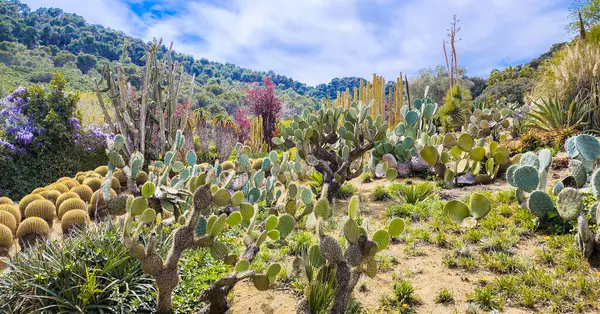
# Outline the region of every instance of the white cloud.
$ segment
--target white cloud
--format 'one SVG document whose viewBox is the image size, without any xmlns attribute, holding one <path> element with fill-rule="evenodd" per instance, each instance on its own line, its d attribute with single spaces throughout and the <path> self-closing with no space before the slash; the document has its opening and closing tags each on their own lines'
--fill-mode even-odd
<svg viewBox="0 0 600 314">
<path fill-rule="evenodd" d="M 308 0 L 230 0 L 208 1 L 165 1 L 155 5 L 156 9 L 168 5 L 177 12 L 173 15 L 159 18 L 150 14 L 142 14 L 139 19 L 132 18 L 130 8 L 117 0 L 88 0 L 83 4 L 76 0 L 58 0 L 50 4 L 80 14 L 93 23 L 99 23 L 150 39 L 155 37 L 174 42 L 175 50 L 221 62 L 231 62 L 243 67 L 259 70 L 271 70 L 312 85 L 329 81 L 332 77 L 355 76 L 370 77 L 374 71 L 391 81 L 401 71 L 414 75 L 422 68 L 444 64 L 442 42 L 446 37 L 446 31 L 454 13 L 459 16 L 462 40 L 457 45 L 459 65 L 466 67 L 470 75 L 487 75 L 492 68 L 497 68 L 531 59 L 548 50 L 553 43 L 567 40 L 570 36 L 564 32 L 569 0 L 551 1 L 529 0 Z M 32 0 L 26 3 L 49 6 L 46 0 Z M 201 41 L 188 39 L 201 37 Z"/>
</svg>

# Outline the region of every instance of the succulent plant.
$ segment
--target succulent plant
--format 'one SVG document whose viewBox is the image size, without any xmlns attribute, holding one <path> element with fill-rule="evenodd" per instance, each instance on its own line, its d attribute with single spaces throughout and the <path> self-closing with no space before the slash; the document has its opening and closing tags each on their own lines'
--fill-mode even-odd
<svg viewBox="0 0 600 314">
<path fill-rule="evenodd" d="M 480 219 L 484 217 L 488 214 L 491 209 L 491 204 L 488 198 L 482 194 L 474 192 L 470 196 L 469 206 L 462 202 L 458 200 L 452 200 L 447 202 L 444 207 L 444 212 L 450 216 L 454 222 L 459 223 L 468 217 L 472 217 L 476 219 Z"/>
<path fill-rule="evenodd" d="M 476 141 L 470 134 L 464 133 L 459 135 L 458 138 L 452 133 L 448 133 L 444 137 L 441 144 L 437 146 L 427 146 L 422 149 L 419 154 L 434 170 L 439 177 L 444 179 L 444 181 L 462 185 L 485 184 L 492 182 L 497 176 L 501 168 L 510 165 L 509 152 L 506 148 L 499 146 L 498 142 L 483 138 Z"/>
<path fill-rule="evenodd" d="M 13 234 L 9 228 L 7 226 L 0 224 L 0 257 L 5 257 L 9 256 L 9 252 L 11 247 L 13 243 Z"/>
<path fill-rule="evenodd" d="M 329 263 L 319 262 L 312 262 L 323 269 L 327 267 L 335 267 L 335 292 L 330 313 L 346 313 L 351 295 L 362 274 L 372 277 L 376 276 L 377 272 L 376 253 L 387 248 L 390 241 L 390 235 L 399 236 L 404 228 L 404 221 L 393 219 L 385 230 L 379 230 L 374 233 L 370 241 L 365 230 L 356 223 L 359 207 L 358 196 L 353 196 L 348 206 L 348 218 L 343 229 L 345 238 L 349 242 L 348 247 L 344 251 L 336 239 L 324 233 L 323 220 L 329 211 L 329 203 L 325 197 L 318 200 L 318 208 L 315 204 L 315 214 L 317 214 L 317 231 L 319 235 L 319 245 L 310 248 L 308 256 L 302 257 L 297 257 L 293 264 L 298 265 L 304 264 L 306 259 L 319 260 L 324 260 Z M 302 300 L 296 312 L 306 313 L 306 307 L 301 305 L 306 303 L 306 300 Z"/>
<path fill-rule="evenodd" d="M 63 234 L 67 234 L 78 228 L 81 228 L 87 226 L 89 220 L 87 212 L 84 210 L 79 209 L 75 209 L 67 212 L 62 216 L 61 223 L 61 227 Z"/>
<path fill-rule="evenodd" d="M 68 192 L 61 194 L 56 200 L 55 205 L 57 209 L 59 209 L 61 204 L 66 200 L 68 199 L 75 198 L 80 199 L 80 197 L 77 193 L 73 192 Z"/>
<path fill-rule="evenodd" d="M 7 226 L 11 231 L 14 234 L 16 232 L 17 226 L 17 222 L 14 216 L 8 212 L 0 210 L 0 224 Z"/>
<path fill-rule="evenodd" d="M 26 247 L 38 241 L 44 241 L 49 233 L 50 228 L 47 222 L 43 219 L 39 217 L 30 217 L 23 220 L 18 226 L 16 236 L 20 239 L 21 246 Z"/>
<path fill-rule="evenodd" d="M 86 203 L 82 200 L 78 198 L 73 198 L 66 200 L 62 203 L 58 209 L 58 211 L 57 215 L 59 220 L 61 220 L 65 213 L 66 213 L 72 210 L 77 210 L 77 209 L 86 211 L 87 207 Z"/>
<path fill-rule="evenodd" d="M 511 126 L 510 120 L 513 112 L 507 108 L 497 109 L 496 107 L 491 109 L 475 109 L 470 117 L 467 127 L 463 127 L 463 131 L 470 133 L 473 137 L 482 138 L 492 136 L 495 140 L 499 140 L 501 133 L 509 130 Z"/>
<path fill-rule="evenodd" d="M 24 215 L 27 218 L 34 217 L 38 217 L 44 219 L 50 227 L 52 225 L 54 218 L 56 214 L 56 207 L 51 201 L 47 200 L 35 200 L 27 205 Z"/>
<path fill-rule="evenodd" d="M 56 191 L 60 192 L 60 194 L 68 192 L 69 190 L 68 186 L 62 183 L 57 182 L 57 183 L 52 184 L 49 186 L 48 187 L 48 191 Z"/>
<path fill-rule="evenodd" d="M 299 156 L 323 175 L 323 182 L 329 185 L 327 198 L 331 200 L 337 191 L 345 181 L 355 178 L 362 174 L 363 166 L 354 162 L 361 159 L 363 155 L 377 145 L 385 138 L 388 127 L 381 115 L 374 119 L 368 114 L 374 102 L 366 106 L 359 102 L 347 108 L 340 107 L 327 109 L 321 109 L 315 113 L 305 110 L 302 115 L 294 115 L 294 120 L 289 127 L 283 127 L 281 131 L 282 136 L 271 139 L 275 145 L 282 145 L 288 148 L 297 147 Z"/>
<path fill-rule="evenodd" d="M 95 177 L 91 177 L 84 180 L 82 184 L 87 186 L 91 188 L 94 192 L 100 189 L 102 183 L 101 179 Z"/>
<path fill-rule="evenodd" d="M 10 213 L 15 218 L 17 225 L 21 222 L 21 220 L 22 216 L 20 211 L 16 205 L 8 204 L 1 204 L 0 207 L 0 211 L 6 211 Z"/>
<path fill-rule="evenodd" d="M 548 213 L 554 209 L 554 203 L 551 197 L 545 192 L 540 190 L 536 190 L 531 193 L 528 200 L 528 206 L 531 211 L 538 217 L 543 219 L 543 218 L 547 217 Z"/>
<path fill-rule="evenodd" d="M 26 207 L 32 202 L 36 200 L 43 200 L 44 198 L 43 196 L 36 194 L 30 194 L 25 196 L 20 200 L 19 205 L 19 210 L 21 211 L 21 215 L 24 216 Z"/>
<path fill-rule="evenodd" d="M 586 134 L 583 134 L 569 138 L 565 143 L 565 149 L 570 158 L 574 159 L 576 158 L 580 158 L 587 161 L 595 162 L 600 156 L 600 142 L 594 137 L 590 135 Z"/>
<path fill-rule="evenodd" d="M 7 204 L 11 204 L 12 206 L 13 202 L 9 197 L 0 197 L 0 205 Z"/>
<path fill-rule="evenodd" d="M 94 192 L 89 186 L 85 185 L 78 185 L 80 186 L 73 187 L 70 191 L 75 193 L 79 195 L 79 196 L 83 201 L 88 202 L 90 201 L 92 197 Z"/>
<path fill-rule="evenodd" d="M 564 220 L 571 220 L 576 219 L 578 215 L 582 212 L 583 208 L 583 196 L 579 192 L 579 191 L 573 188 L 564 188 L 558 195 L 556 207 L 559 214 Z"/>
<path fill-rule="evenodd" d="M 569 171 L 571 176 L 575 179 L 577 189 L 578 188 L 582 187 L 586 184 L 587 180 L 587 173 L 582 161 L 577 160 L 575 159 L 571 159 L 569 163 Z"/>
</svg>

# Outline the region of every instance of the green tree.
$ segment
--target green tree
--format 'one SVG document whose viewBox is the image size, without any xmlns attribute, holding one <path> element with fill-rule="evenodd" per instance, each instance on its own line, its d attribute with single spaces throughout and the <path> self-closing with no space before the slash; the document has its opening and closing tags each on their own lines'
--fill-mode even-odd
<svg viewBox="0 0 600 314">
<path fill-rule="evenodd" d="M 79 53 L 77 57 L 76 63 L 79 70 L 85 75 L 88 71 L 96 66 L 97 60 L 95 56 L 89 54 L 83 53 Z"/>
</svg>

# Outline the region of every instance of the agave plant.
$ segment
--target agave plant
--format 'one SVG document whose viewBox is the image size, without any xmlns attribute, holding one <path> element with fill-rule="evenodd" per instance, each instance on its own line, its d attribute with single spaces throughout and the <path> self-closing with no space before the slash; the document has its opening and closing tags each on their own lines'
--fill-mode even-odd
<svg viewBox="0 0 600 314">
<path fill-rule="evenodd" d="M 527 126 L 536 129 L 557 134 L 562 134 L 571 135 L 586 128 L 588 123 L 586 120 L 590 109 L 586 108 L 585 102 L 580 101 L 576 98 L 567 105 L 560 102 L 557 95 L 552 99 L 542 99 L 541 102 L 534 102 L 534 107 L 529 112 Z"/>
</svg>

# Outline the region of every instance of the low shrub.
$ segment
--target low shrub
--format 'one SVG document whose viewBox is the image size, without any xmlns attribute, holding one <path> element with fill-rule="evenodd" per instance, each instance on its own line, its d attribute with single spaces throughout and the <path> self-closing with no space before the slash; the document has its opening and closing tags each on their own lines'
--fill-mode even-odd
<svg viewBox="0 0 600 314">
<path fill-rule="evenodd" d="M 154 288 L 151 277 L 143 272 L 140 261 L 130 257 L 129 250 L 121 243 L 121 231 L 114 223 L 99 224 L 94 230 L 80 231 L 73 236 L 33 246 L 7 261 L 8 269 L 0 274 L 0 305 L 10 313 L 59 312 L 64 313 L 104 311 L 118 313 L 128 313 L 151 312 L 155 307 Z"/>
</svg>

